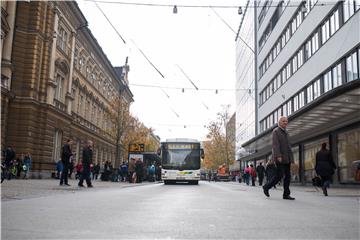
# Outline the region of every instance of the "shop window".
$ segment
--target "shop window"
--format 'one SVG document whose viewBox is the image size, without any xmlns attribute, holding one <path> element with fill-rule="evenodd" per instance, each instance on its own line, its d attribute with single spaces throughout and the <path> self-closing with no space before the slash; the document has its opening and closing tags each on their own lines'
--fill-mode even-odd
<svg viewBox="0 0 360 240">
<path fill-rule="evenodd" d="M 291 164 L 291 170 L 290 168 L 291 174 L 291 181 L 295 182 L 299 182 L 300 180 L 299 169 L 300 171 L 299 164 L 299 147 L 297 146 L 292 148 L 294 163 Z"/>
<path fill-rule="evenodd" d="M 305 182 L 311 182 L 311 179 L 315 176 L 315 172 L 316 154 L 321 148 L 321 144 L 325 142 L 329 146 L 328 142 L 328 138 L 323 138 L 315 141 L 304 144 L 304 172 Z"/>
<path fill-rule="evenodd" d="M 338 160 L 338 164 L 337 164 L 340 176 L 340 182 L 360 182 L 360 127 L 343 133 L 338 134 L 337 143 Z"/>
</svg>

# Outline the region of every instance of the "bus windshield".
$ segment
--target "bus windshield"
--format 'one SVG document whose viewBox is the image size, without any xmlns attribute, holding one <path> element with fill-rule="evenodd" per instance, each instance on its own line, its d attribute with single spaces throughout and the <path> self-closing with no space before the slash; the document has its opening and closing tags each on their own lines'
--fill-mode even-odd
<svg viewBox="0 0 360 240">
<path fill-rule="evenodd" d="M 162 168 L 164 169 L 189 170 L 195 170 L 200 169 L 200 149 L 198 148 L 196 149 L 163 149 L 162 158 Z"/>
</svg>

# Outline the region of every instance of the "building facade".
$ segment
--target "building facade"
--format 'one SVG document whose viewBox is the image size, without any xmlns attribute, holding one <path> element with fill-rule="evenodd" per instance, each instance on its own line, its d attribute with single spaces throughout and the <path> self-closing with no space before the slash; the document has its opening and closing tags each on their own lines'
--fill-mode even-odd
<svg viewBox="0 0 360 240">
<path fill-rule="evenodd" d="M 315 155 L 323 142 L 328 143 L 334 160 L 338 167 L 333 180 L 338 183 L 360 183 L 357 173 L 360 169 L 360 104 L 360 83 L 359 79 L 360 59 L 360 1 L 332 1 L 308 0 L 306 1 L 259 1 L 256 8 L 259 12 L 254 11 L 257 16 L 256 39 L 256 66 L 257 92 L 256 99 L 257 103 L 254 107 L 257 116 L 255 123 L 258 130 L 255 137 L 241 144 L 249 155 L 241 157 L 241 161 L 265 162 L 271 158 L 271 134 L 280 116 L 288 116 L 289 122 L 288 129 L 293 149 L 295 162 L 292 166 L 292 180 L 303 183 L 310 182 L 315 173 Z"/>
<path fill-rule="evenodd" d="M 235 39 L 236 43 L 236 111 L 236 160 L 238 160 L 242 157 L 248 155 L 248 154 L 242 144 L 255 136 L 255 108 L 254 110 L 255 102 L 255 83 L 256 85 L 255 76 L 255 34 L 254 35 L 255 23 L 254 19 L 255 15 L 254 6 L 254 1 L 247 1 L 245 9 L 244 8 L 238 31 Z"/>
<path fill-rule="evenodd" d="M 76 163 L 81 160 L 81 153 L 86 140 L 92 140 L 94 144 L 93 162 L 111 161 L 116 167 L 121 160 L 115 157 L 116 145 L 113 122 L 110 118 L 115 98 L 123 98 L 129 105 L 133 100 L 133 96 L 128 86 L 127 76 L 129 69 L 126 61 L 125 65 L 119 68 L 114 68 L 110 62 L 87 26 L 87 22 L 75 1 L 53 1 L 7 2 L 2 1 L 2 23 L 5 15 L 8 27 L 2 36 L 2 118 L 2 148 L 9 145 L 14 147 L 18 158 L 23 153 L 28 152 L 33 156 L 32 173 L 34 177 L 48 177 L 55 167 L 55 163 L 61 158 L 61 147 L 67 139 L 72 139 L 74 143 L 71 150 L 76 153 L 75 158 Z"/>
</svg>

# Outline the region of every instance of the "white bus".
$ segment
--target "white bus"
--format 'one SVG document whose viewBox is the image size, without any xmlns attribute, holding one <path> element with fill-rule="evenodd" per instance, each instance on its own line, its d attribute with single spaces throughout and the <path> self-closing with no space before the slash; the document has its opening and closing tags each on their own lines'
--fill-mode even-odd
<svg viewBox="0 0 360 240">
<path fill-rule="evenodd" d="M 164 142 L 161 143 L 161 155 L 162 175 L 162 179 L 165 184 L 180 182 L 187 182 L 191 184 L 197 184 L 200 179 L 200 171 L 201 159 L 204 155 L 199 141 L 192 139 L 178 139 L 168 139 Z"/>
</svg>

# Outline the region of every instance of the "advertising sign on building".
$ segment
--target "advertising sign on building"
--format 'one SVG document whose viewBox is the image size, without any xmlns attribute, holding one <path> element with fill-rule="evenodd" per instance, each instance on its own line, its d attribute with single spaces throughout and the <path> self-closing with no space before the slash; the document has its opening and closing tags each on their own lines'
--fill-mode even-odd
<svg viewBox="0 0 360 240">
<path fill-rule="evenodd" d="M 139 144 L 135 143 L 137 144 L 129 144 L 129 153 L 134 152 L 144 152 L 144 144 Z"/>
</svg>

